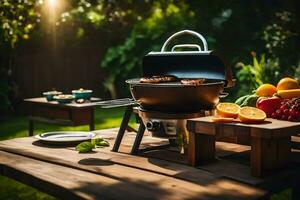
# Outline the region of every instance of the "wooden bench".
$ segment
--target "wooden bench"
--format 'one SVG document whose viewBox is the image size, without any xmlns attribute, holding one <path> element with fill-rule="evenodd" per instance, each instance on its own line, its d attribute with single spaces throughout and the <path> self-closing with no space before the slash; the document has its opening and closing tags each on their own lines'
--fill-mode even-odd
<svg viewBox="0 0 300 200">
<path fill-rule="evenodd" d="M 272 171 L 286 167 L 290 164 L 291 158 L 291 136 L 296 135 L 300 132 L 300 123 L 284 121 L 267 118 L 264 123 L 258 124 L 227 123 L 216 123 L 212 121 L 212 117 L 204 117 L 202 118 L 192 119 L 188 120 L 187 125 L 188 131 L 190 132 L 189 151 L 189 163 L 194 166 L 201 165 L 215 160 L 215 149 L 216 137 L 220 135 L 233 136 L 243 135 L 247 137 L 251 144 L 251 171 L 253 176 L 261 177 L 265 175 L 270 171 Z"/>
</svg>

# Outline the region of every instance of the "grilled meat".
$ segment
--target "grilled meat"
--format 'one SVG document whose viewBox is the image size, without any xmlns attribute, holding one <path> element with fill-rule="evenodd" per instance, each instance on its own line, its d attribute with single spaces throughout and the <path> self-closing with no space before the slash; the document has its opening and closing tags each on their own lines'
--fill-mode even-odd
<svg viewBox="0 0 300 200">
<path fill-rule="evenodd" d="M 201 78 L 197 79 L 182 79 L 181 82 L 183 85 L 190 85 L 197 86 L 203 84 L 203 83 L 205 80 L 204 78 Z"/>
<path fill-rule="evenodd" d="M 171 75 L 160 75 L 158 76 L 144 77 L 140 79 L 140 82 L 143 83 L 157 83 L 170 82 L 174 82 L 178 80 L 179 79 L 175 76 Z"/>
</svg>

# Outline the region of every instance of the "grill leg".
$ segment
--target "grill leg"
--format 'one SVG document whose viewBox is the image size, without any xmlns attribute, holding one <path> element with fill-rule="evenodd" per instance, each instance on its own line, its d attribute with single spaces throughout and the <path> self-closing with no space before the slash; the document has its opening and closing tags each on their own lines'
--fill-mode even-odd
<svg viewBox="0 0 300 200">
<path fill-rule="evenodd" d="M 120 128 L 117 135 L 114 145 L 112 149 L 112 151 L 117 152 L 119 149 L 119 147 L 123 138 L 125 131 L 128 125 L 129 120 L 133 111 L 133 110 L 132 106 L 127 106 L 124 114 L 123 117 Z"/>
<path fill-rule="evenodd" d="M 173 147 L 177 146 L 176 139 L 169 139 L 169 144 L 172 148 Z"/>
<path fill-rule="evenodd" d="M 132 149 L 131 154 L 134 155 L 138 154 L 139 147 L 145 131 L 145 127 L 143 123 L 144 122 L 141 122 L 136 136 Z"/>
</svg>

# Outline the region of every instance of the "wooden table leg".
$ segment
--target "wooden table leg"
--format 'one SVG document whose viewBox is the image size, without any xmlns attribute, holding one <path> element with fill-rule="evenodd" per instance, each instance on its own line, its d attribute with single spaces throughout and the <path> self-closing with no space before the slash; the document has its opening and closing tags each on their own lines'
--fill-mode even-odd
<svg viewBox="0 0 300 200">
<path fill-rule="evenodd" d="M 90 115 L 90 124 L 89 125 L 90 131 L 94 131 L 95 129 L 94 114 L 94 108 L 91 108 L 90 113 L 91 117 Z"/>
<path fill-rule="evenodd" d="M 251 138 L 251 172 L 253 176 L 259 177 L 263 177 L 267 171 L 271 171 L 275 169 L 279 169 L 280 168 L 285 167 L 290 163 L 291 145 L 291 138 L 289 137 L 282 138 L 278 139 L 274 139 L 256 138 L 252 137 L 254 138 Z"/>
<path fill-rule="evenodd" d="M 298 175 L 297 175 L 293 178 L 292 187 L 292 200 L 299 200 L 300 198 L 300 183 L 299 185 L 300 181 L 300 176 Z"/>
<path fill-rule="evenodd" d="M 29 118 L 29 136 L 33 136 L 34 125 L 32 124 L 34 123 L 32 119 L 31 121 Z"/>
<path fill-rule="evenodd" d="M 262 142 L 263 143 L 261 138 L 251 138 L 251 174 L 254 176 L 261 177 L 263 173 L 263 158 L 262 156 L 263 146 Z"/>
<path fill-rule="evenodd" d="M 195 166 L 200 165 L 211 162 L 211 161 L 215 160 L 215 136 L 213 135 L 207 135 L 191 132 L 189 132 L 188 156 L 188 161 L 190 165 Z"/>
</svg>

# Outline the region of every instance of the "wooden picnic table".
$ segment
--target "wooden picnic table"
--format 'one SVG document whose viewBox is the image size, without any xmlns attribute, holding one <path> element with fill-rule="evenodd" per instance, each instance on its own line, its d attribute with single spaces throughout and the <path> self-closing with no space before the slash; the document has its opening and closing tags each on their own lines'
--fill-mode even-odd
<svg viewBox="0 0 300 200">
<path fill-rule="evenodd" d="M 65 104 L 61 104 L 55 101 L 47 101 L 45 97 L 38 97 L 36 98 L 32 98 L 24 99 L 25 104 L 26 103 L 29 122 L 29 135 L 32 136 L 34 129 L 34 122 L 41 122 L 50 124 L 54 124 L 72 126 L 85 125 L 89 125 L 90 130 L 95 130 L 94 115 L 95 104 L 91 103 L 85 103 L 79 104 L 74 102 Z M 92 97 L 90 101 L 100 101 L 99 98 Z"/>
<path fill-rule="evenodd" d="M 250 161 L 252 175 L 259 177 L 263 176 L 275 170 L 287 167 L 291 164 L 291 136 L 300 134 L 300 123 L 267 118 L 263 123 L 257 124 L 247 124 L 235 122 L 236 123 L 216 123 L 212 121 L 212 116 L 205 117 L 188 120 L 187 127 L 190 133 L 189 156 L 189 163 L 194 166 L 203 164 L 215 160 L 215 150 L 216 136 L 220 135 L 233 136 L 243 135 L 249 142 L 251 146 L 251 163 Z"/>
<path fill-rule="evenodd" d="M 202 169 L 198 169 L 179 162 L 173 162 L 163 159 L 157 158 L 153 155 L 135 156 L 129 154 L 130 150 L 130 146 L 134 140 L 136 133 L 130 132 L 126 132 L 123 142 L 120 148 L 121 153 L 112 152 L 110 148 L 103 148 L 97 149 L 93 152 L 84 154 L 78 154 L 73 147 L 55 146 L 44 144 L 31 137 L 14 139 L 0 142 L 0 172 L 1 174 L 37 188 L 42 191 L 63 199 L 173 199 L 262 199 L 269 198 L 269 193 L 266 191 L 236 180 L 214 173 Z M 161 139 L 153 138 L 146 134 L 142 143 L 143 147 L 159 145 L 167 141 Z M 100 136 L 109 140 L 112 145 L 117 134 L 118 129 L 111 129 L 98 132 Z M 175 156 L 167 156 L 170 158 Z M 176 155 L 180 158 L 179 154 Z"/>
<path fill-rule="evenodd" d="M 217 162 L 195 168 L 187 165 L 187 157 L 171 148 L 167 149 L 159 149 L 143 153 L 138 156 L 130 155 L 131 147 L 136 137 L 136 132 L 126 132 L 119 150 L 121 153 L 112 152 L 111 147 L 97 149 L 93 152 L 84 154 L 78 154 L 73 147 L 47 145 L 38 141 L 32 137 L 13 139 L 0 142 L 0 170 L 1 174 L 37 188 L 42 191 L 60 198 L 69 199 L 172 199 L 268 199 L 272 193 L 277 192 L 289 187 L 293 187 L 294 200 L 299 197 L 299 179 L 295 179 L 300 173 L 299 167 L 295 166 L 265 178 L 258 178 L 251 176 L 250 167 L 244 163 L 244 154 L 249 152 L 249 146 L 220 142 L 216 142 L 216 152 L 219 157 Z M 141 144 L 141 148 L 147 148 L 168 143 L 166 139 L 152 137 L 146 132 Z M 108 129 L 97 131 L 98 135 L 108 140 L 112 147 L 119 129 Z M 296 149 L 293 153 L 300 153 Z"/>
</svg>

